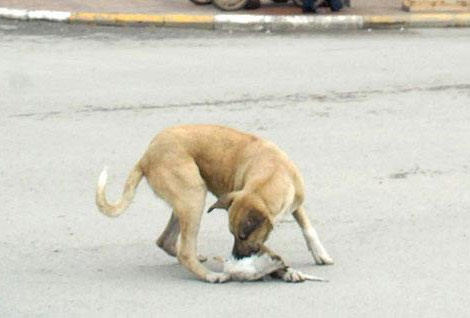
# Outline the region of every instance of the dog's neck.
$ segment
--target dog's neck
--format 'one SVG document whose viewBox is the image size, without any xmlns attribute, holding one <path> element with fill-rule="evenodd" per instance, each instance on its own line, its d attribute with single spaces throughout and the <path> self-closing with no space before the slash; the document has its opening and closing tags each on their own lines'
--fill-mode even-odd
<svg viewBox="0 0 470 318">
<path fill-rule="evenodd" d="M 275 173 L 260 179 L 250 179 L 249 183 L 245 184 L 241 192 L 244 195 L 250 196 L 250 201 L 255 202 L 260 208 L 268 213 L 272 224 L 279 220 L 284 215 L 292 212 L 302 204 L 303 198 L 303 194 L 299 193 L 293 184 L 284 180 L 285 174 L 273 172 Z"/>
</svg>

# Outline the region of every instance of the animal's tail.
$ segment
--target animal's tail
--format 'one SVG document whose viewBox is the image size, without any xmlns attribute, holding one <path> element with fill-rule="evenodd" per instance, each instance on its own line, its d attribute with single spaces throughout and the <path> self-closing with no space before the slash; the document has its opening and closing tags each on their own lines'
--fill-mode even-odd
<svg viewBox="0 0 470 318">
<path fill-rule="evenodd" d="M 100 212 L 110 217 L 114 217 L 118 216 L 123 213 L 130 204 L 135 193 L 136 188 L 140 182 L 143 176 L 143 173 L 138 164 L 131 170 L 126 181 L 124 189 L 121 198 L 118 202 L 114 203 L 109 203 L 106 198 L 105 189 L 106 184 L 108 176 L 107 167 L 104 168 L 99 177 L 98 185 L 96 193 L 96 203 Z"/>
</svg>

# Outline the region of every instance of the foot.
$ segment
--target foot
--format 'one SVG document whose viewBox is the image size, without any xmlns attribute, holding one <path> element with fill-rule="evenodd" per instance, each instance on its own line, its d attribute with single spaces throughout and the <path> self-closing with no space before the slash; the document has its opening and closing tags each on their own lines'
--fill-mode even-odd
<svg viewBox="0 0 470 318">
<path fill-rule="evenodd" d="M 327 254 L 322 254 L 316 255 L 312 253 L 314 259 L 316 264 L 319 265 L 333 265 L 334 263 L 333 259 Z"/>
<path fill-rule="evenodd" d="M 206 281 L 212 283 L 224 283 L 230 280 L 230 275 L 226 273 L 222 273 L 210 272 L 206 277 Z"/>
<path fill-rule="evenodd" d="M 170 243 L 170 244 L 160 239 L 159 238 L 156 242 L 156 245 L 166 252 L 167 254 L 171 256 L 176 257 L 177 253 L 175 244 Z"/>
</svg>

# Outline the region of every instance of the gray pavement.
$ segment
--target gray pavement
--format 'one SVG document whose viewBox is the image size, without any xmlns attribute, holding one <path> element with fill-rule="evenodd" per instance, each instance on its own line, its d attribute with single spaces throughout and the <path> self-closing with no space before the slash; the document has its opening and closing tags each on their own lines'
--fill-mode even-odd
<svg viewBox="0 0 470 318">
<path fill-rule="evenodd" d="M 259 34 L 251 35 L 144 28 L 113 28 L 7 22 L 0 21 L 0 203 L 0 317 L 185 317 L 293 317 L 467 317 L 469 288 L 470 126 L 469 30 L 433 30 L 406 32 L 366 32 L 288 36 Z M 110 166 L 109 196 L 118 196 L 129 169 L 144 151 L 152 136 L 164 127 L 188 122 L 224 124 L 265 136 L 280 145 L 300 167 L 306 180 L 308 210 L 336 264 L 328 267 L 315 266 L 306 249 L 301 233 L 290 218 L 278 224 L 268 244 L 302 271 L 331 279 L 329 283 L 290 284 L 279 282 L 230 283 L 216 286 L 199 281 L 153 244 L 171 212 L 142 182 L 130 210 L 120 218 L 109 219 L 99 214 L 93 202 L 97 177 L 104 164 Z M 228 255 L 232 243 L 224 212 L 204 216 L 199 242 L 201 252 L 207 256 Z M 207 266 L 220 269 L 212 260 Z"/>
</svg>

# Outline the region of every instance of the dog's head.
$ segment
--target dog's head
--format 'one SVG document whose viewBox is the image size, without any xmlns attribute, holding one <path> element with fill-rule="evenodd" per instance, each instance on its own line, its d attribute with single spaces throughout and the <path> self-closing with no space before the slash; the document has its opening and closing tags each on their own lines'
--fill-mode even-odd
<svg viewBox="0 0 470 318">
<path fill-rule="evenodd" d="M 209 208 L 208 213 L 217 208 L 226 209 L 229 213 L 229 224 L 230 230 L 233 235 L 235 240 L 232 255 L 238 259 L 250 256 L 259 252 L 261 246 L 267 239 L 273 228 L 273 224 L 268 211 L 264 203 L 257 195 L 251 194 L 246 194 L 242 192 L 234 192 L 221 196 L 217 202 Z"/>
</svg>

